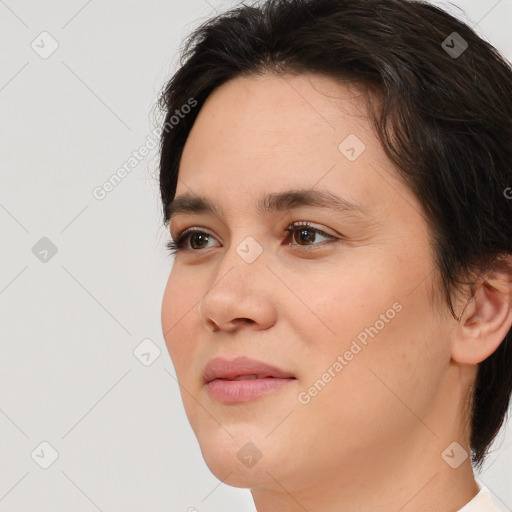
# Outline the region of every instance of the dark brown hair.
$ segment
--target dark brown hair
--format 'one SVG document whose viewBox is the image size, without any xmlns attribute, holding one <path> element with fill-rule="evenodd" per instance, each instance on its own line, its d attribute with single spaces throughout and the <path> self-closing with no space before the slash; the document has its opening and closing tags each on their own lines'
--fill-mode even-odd
<svg viewBox="0 0 512 512">
<path fill-rule="evenodd" d="M 188 38 L 181 54 L 180 67 L 164 88 L 159 103 L 166 117 L 161 139 L 160 184 L 164 223 L 168 224 L 168 206 L 175 195 L 182 150 L 199 111 L 210 93 L 231 78 L 267 72 L 284 73 L 318 73 L 346 83 L 354 83 L 379 97 L 379 108 L 374 110 L 371 117 L 384 149 L 394 163 L 399 174 L 420 202 L 429 225 L 442 294 L 454 318 L 458 319 L 452 304 L 452 295 L 461 283 L 468 283 L 474 294 L 475 277 L 491 267 L 512 272 L 500 256 L 512 254 L 512 202 L 505 193 L 512 184 L 512 69 L 495 48 L 482 39 L 466 24 L 431 4 L 413 0 L 268 0 L 260 5 L 241 5 L 202 24 Z M 473 465 L 480 467 L 505 418 L 512 389 L 512 331 L 509 331 L 499 348 L 479 365 L 477 379 L 467 404 Z M 186 104 L 198 106 L 182 116 L 177 116 Z"/>
</svg>

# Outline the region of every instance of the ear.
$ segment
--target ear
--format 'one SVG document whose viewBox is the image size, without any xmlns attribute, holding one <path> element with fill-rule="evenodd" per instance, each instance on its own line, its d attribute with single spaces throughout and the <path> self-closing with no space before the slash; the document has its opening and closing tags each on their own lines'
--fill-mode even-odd
<svg viewBox="0 0 512 512">
<path fill-rule="evenodd" d="M 452 359 L 457 362 L 465 364 L 477 364 L 486 359 L 496 351 L 512 326 L 512 272 L 505 270 L 492 271 L 479 280 L 477 288 L 472 298 L 467 302 L 462 314 L 458 325 L 454 331 L 452 343 Z"/>
</svg>

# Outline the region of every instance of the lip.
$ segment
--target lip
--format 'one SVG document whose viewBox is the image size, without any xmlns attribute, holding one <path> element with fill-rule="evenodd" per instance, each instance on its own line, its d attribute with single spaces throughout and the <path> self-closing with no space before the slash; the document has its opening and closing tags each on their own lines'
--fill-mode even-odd
<svg viewBox="0 0 512 512">
<path fill-rule="evenodd" d="M 231 360 L 220 357 L 210 360 L 204 369 L 203 378 L 211 398 L 222 403 L 233 403 L 246 401 L 280 390 L 296 379 L 293 375 L 275 366 L 256 360 L 241 356 Z M 236 378 L 254 374 L 258 378 L 236 380 Z"/>
</svg>

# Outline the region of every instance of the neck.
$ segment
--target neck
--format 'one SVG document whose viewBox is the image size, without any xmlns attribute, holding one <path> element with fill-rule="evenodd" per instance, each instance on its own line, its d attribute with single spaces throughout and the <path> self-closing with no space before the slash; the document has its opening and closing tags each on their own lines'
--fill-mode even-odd
<svg viewBox="0 0 512 512">
<path fill-rule="evenodd" d="M 440 462 L 425 459 L 425 451 L 420 451 L 406 460 L 402 457 L 403 453 L 389 454 L 389 458 L 383 460 L 376 457 L 366 461 L 364 471 L 351 466 L 347 469 L 340 464 L 339 472 L 333 472 L 321 480 L 312 480 L 309 487 L 295 488 L 291 482 L 272 480 L 273 486 L 251 490 L 257 512 L 274 512 L 281 509 L 290 512 L 395 512 L 456 512 L 474 498 L 479 490 L 468 458 L 458 469 L 452 469 L 439 455 L 449 443 L 445 443 L 442 449 L 432 450 Z"/>
</svg>

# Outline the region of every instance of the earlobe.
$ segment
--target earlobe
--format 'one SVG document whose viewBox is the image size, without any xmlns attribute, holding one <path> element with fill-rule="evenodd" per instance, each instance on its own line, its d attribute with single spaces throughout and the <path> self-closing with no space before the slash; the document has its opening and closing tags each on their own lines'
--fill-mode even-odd
<svg viewBox="0 0 512 512">
<path fill-rule="evenodd" d="M 495 272 L 488 276 L 478 287 L 473 296 L 466 304 L 455 331 L 452 346 L 452 360 L 464 364 L 477 364 L 486 359 L 496 351 L 511 328 L 512 324 L 512 277 L 510 272 Z"/>
</svg>

